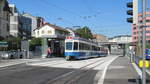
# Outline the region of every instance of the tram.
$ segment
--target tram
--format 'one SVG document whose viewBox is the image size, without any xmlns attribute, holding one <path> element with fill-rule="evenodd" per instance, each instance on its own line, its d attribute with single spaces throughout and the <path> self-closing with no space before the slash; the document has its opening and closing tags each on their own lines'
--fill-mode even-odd
<svg viewBox="0 0 150 84">
<path fill-rule="evenodd" d="M 83 59 L 87 58 L 96 57 L 107 56 L 108 52 L 107 54 L 107 49 L 103 48 L 105 47 L 99 46 L 98 45 L 98 44 L 93 42 L 89 40 L 84 39 L 79 37 L 66 37 L 65 42 L 65 58 L 66 60 L 79 59 Z"/>
</svg>

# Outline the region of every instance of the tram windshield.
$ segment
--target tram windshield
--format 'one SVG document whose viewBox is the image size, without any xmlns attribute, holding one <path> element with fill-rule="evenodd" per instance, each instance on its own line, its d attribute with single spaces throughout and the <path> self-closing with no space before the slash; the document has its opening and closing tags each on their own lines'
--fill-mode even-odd
<svg viewBox="0 0 150 84">
<path fill-rule="evenodd" d="M 72 50 L 72 42 L 66 42 L 66 50 Z"/>
</svg>

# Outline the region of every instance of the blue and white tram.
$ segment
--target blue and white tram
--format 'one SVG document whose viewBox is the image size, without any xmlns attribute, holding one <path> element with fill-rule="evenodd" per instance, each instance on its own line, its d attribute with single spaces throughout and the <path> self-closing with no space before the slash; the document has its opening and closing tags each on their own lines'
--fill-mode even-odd
<svg viewBox="0 0 150 84">
<path fill-rule="evenodd" d="M 66 60 L 77 59 L 89 58 L 92 57 L 105 56 L 107 55 L 107 51 L 105 50 L 103 49 L 105 48 L 100 47 L 99 48 L 97 44 L 92 42 L 88 40 L 83 39 L 78 37 L 66 37 L 65 42 L 65 56 Z"/>
</svg>

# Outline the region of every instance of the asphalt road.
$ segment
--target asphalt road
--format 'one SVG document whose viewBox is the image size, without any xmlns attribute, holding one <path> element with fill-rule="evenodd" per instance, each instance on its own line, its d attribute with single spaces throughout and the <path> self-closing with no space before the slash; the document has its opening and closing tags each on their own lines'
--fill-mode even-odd
<svg viewBox="0 0 150 84">
<path fill-rule="evenodd" d="M 67 61 L 63 59 L 52 60 L 46 61 L 45 60 L 37 62 L 30 62 L 26 64 L 21 64 L 8 67 L 4 67 L 0 68 L 0 84 L 99 84 L 97 83 L 102 84 L 104 80 L 104 78 L 107 68 L 110 64 L 117 56 L 109 56 L 107 57 L 95 58 L 83 60 L 71 61 Z"/>
</svg>

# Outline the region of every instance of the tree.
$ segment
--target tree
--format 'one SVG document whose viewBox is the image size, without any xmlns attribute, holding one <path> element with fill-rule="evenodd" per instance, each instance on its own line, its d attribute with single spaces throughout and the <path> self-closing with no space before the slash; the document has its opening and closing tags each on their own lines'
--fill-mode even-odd
<svg viewBox="0 0 150 84">
<path fill-rule="evenodd" d="M 83 38 L 89 39 L 92 39 L 92 34 L 90 29 L 88 28 L 90 27 L 85 26 L 84 27 L 76 29 L 76 33 L 81 34 L 79 35 Z"/>
<path fill-rule="evenodd" d="M 4 41 L 8 42 L 8 49 L 11 50 L 16 50 L 21 48 L 21 38 L 17 37 L 9 37 L 3 40 Z"/>
<path fill-rule="evenodd" d="M 37 46 L 41 46 L 42 44 L 42 38 L 32 38 L 29 43 L 30 47 L 30 50 L 35 50 L 36 45 Z"/>
</svg>

